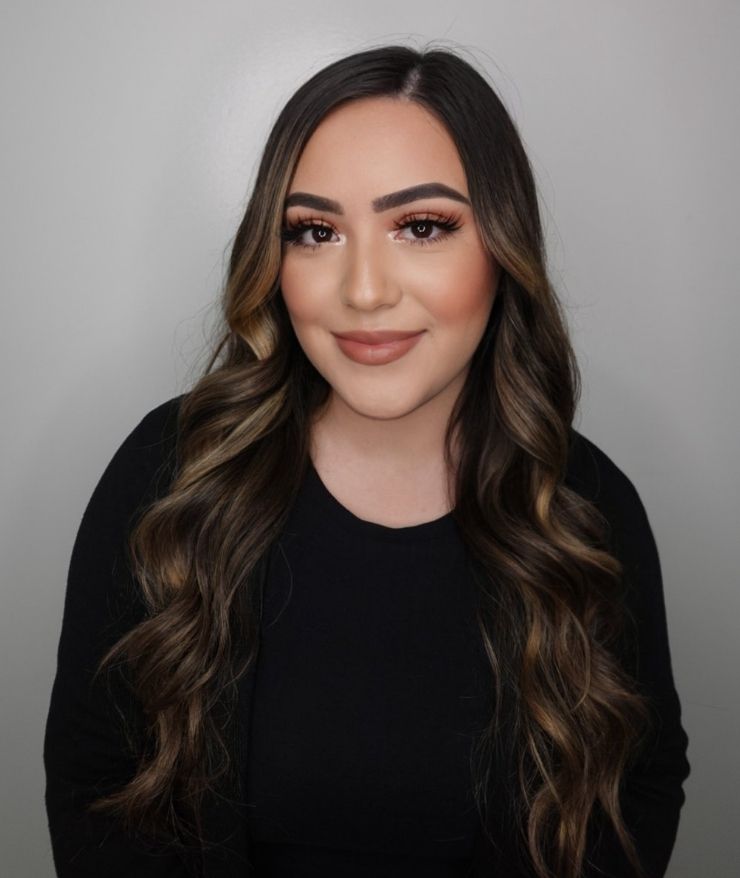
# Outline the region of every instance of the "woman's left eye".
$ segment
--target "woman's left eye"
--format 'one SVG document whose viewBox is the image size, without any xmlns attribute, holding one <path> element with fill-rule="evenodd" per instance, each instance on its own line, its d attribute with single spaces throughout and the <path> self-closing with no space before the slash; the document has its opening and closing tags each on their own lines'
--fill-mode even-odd
<svg viewBox="0 0 740 878">
<path fill-rule="evenodd" d="M 441 240 L 460 228 L 459 222 L 451 216 L 441 217 L 424 216 L 420 217 L 407 218 L 396 224 L 396 228 L 400 230 L 408 228 L 416 232 L 421 231 L 421 237 L 415 237 L 406 240 L 413 244 L 426 245 Z M 431 237 L 435 226 L 439 229 L 439 233 Z"/>
</svg>

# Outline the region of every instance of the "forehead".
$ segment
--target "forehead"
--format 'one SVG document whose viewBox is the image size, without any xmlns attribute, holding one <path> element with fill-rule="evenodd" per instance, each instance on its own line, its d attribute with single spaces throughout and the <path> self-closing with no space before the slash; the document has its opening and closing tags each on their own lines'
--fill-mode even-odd
<svg viewBox="0 0 740 878">
<path fill-rule="evenodd" d="M 378 195 L 418 183 L 433 181 L 444 182 L 467 194 L 466 176 L 455 144 L 445 127 L 435 116 L 418 104 L 407 100 L 382 97 L 356 100 L 335 109 L 323 119 L 308 141 L 298 162 L 290 190 L 308 191 L 335 197 L 348 204 L 355 197 L 365 202 Z"/>
</svg>

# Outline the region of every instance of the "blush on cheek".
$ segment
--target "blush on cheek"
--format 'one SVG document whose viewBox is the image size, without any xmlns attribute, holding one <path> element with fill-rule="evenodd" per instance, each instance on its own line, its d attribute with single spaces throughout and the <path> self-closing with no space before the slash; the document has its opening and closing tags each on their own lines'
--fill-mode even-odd
<svg viewBox="0 0 740 878">
<path fill-rule="evenodd" d="M 457 295 L 445 297 L 440 303 L 437 312 L 443 322 L 464 324 L 487 311 L 491 300 L 490 293 L 486 290 L 478 290 L 476 291 L 459 291 Z"/>
<path fill-rule="evenodd" d="M 307 322 L 323 322 L 336 306 L 334 302 L 334 286 L 331 278 L 325 269 L 318 269 L 316 265 L 309 271 L 306 266 L 293 263 L 288 259 L 280 271 L 280 285 L 286 307 L 296 321 Z"/>
<path fill-rule="evenodd" d="M 440 323 L 465 324 L 482 315 L 486 315 L 492 303 L 495 280 L 487 265 L 476 265 L 474 260 L 472 265 L 460 266 L 457 272 L 445 272 L 441 278 L 438 274 L 427 288 L 425 299 L 429 308 Z"/>
</svg>

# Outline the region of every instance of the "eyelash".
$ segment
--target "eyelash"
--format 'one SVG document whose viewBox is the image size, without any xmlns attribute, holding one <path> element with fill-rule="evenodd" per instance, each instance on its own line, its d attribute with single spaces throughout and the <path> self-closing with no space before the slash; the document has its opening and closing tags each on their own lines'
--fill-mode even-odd
<svg viewBox="0 0 740 878">
<path fill-rule="evenodd" d="M 408 241 L 410 244 L 422 246 L 432 244 L 442 240 L 460 228 L 459 217 L 448 215 L 415 215 L 394 223 L 394 227 L 399 230 L 422 223 L 430 223 L 443 230 L 434 238 L 419 238 Z M 281 239 L 290 246 L 296 246 L 315 251 L 322 243 L 303 243 L 300 239 L 304 232 L 316 228 L 324 228 L 331 231 L 331 225 L 305 219 L 285 226 L 281 232 Z"/>
</svg>

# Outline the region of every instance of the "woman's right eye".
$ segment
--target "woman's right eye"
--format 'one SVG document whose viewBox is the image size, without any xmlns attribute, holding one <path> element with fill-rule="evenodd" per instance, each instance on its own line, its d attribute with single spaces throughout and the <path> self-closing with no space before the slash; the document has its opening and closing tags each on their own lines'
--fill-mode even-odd
<svg viewBox="0 0 740 878">
<path fill-rule="evenodd" d="M 323 243 L 327 243 L 331 240 L 332 229 L 327 225 L 311 222 L 300 222 L 295 224 L 289 225 L 283 228 L 280 238 L 290 246 L 299 246 L 304 248 L 313 249 L 318 247 Z M 314 239 L 310 242 L 307 242 L 304 237 L 309 231 Z"/>
</svg>

